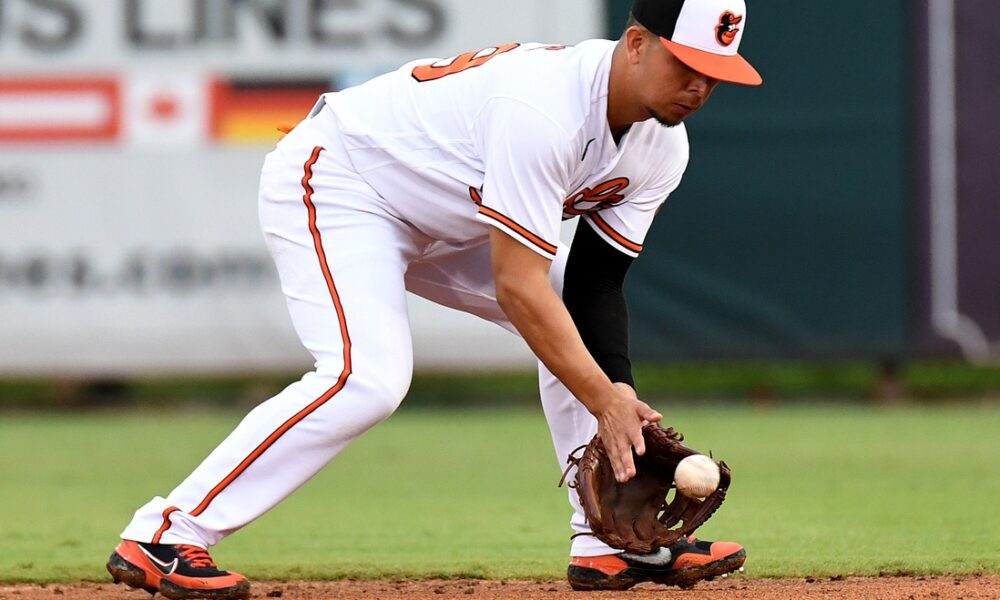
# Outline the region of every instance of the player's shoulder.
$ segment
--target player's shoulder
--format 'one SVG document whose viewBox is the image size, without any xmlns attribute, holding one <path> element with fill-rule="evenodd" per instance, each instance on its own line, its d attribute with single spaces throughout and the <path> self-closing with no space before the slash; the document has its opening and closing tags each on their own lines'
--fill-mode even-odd
<svg viewBox="0 0 1000 600">
<path fill-rule="evenodd" d="M 513 63 L 518 62 L 513 68 L 523 70 L 524 75 L 537 81 L 544 79 L 549 85 L 574 84 L 589 86 L 593 75 L 597 74 L 603 61 L 613 49 L 617 42 L 601 39 L 590 39 L 571 45 L 553 44 L 533 42 L 518 43 L 517 51 L 510 54 Z"/>
<path fill-rule="evenodd" d="M 606 40 L 588 40 L 573 46 L 533 43 L 524 43 L 503 62 L 497 61 L 498 70 L 491 82 L 487 94 L 490 99 L 506 99 L 520 102 L 544 114 L 570 132 L 576 131 L 592 116 L 602 96 L 606 94 L 606 81 L 614 42 Z"/>
</svg>

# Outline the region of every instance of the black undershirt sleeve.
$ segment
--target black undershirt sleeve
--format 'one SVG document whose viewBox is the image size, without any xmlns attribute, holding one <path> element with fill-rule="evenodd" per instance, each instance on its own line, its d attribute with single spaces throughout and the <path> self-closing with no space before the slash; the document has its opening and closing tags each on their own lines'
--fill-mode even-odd
<svg viewBox="0 0 1000 600">
<path fill-rule="evenodd" d="M 564 275 L 563 300 L 589 352 L 612 382 L 622 382 L 634 387 L 629 351 L 628 312 L 623 290 L 625 277 L 634 259 L 616 249 L 603 240 L 581 217 L 570 250 Z"/>
</svg>

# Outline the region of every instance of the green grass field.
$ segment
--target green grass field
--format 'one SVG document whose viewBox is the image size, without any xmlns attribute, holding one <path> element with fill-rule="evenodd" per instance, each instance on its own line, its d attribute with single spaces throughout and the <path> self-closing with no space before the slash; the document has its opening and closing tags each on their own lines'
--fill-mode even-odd
<svg viewBox="0 0 1000 600">
<path fill-rule="evenodd" d="M 748 547 L 747 575 L 764 577 L 843 574 L 1000 572 L 1000 407 L 983 406 L 873 408 L 845 404 L 785 408 L 658 406 L 695 446 L 727 460 L 734 472 L 734 483 L 725 507 L 699 532 L 703 537 L 735 539 Z M 564 574 L 569 533 L 564 491 L 555 487 L 560 475 L 540 410 L 437 411 L 405 409 L 367 435 L 286 502 L 212 551 L 221 564 L 256 578 L 295 578 L 472 576 L 495 578 L 558 578 Z M 103 563 L 134 509 L 154 495 L 165 495 L 243 416 L 234 412 L 165 412 L 21 415 L 0 413 L 0 582 L 106 580 Z"/>
</svg>

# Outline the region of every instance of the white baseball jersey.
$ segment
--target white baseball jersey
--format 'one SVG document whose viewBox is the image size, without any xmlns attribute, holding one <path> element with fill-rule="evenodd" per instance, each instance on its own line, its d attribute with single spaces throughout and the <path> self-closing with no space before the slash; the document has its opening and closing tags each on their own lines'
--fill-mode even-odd
<svg viewBox="0 0 1000 600">
<path fill-rule="evenodd" d="M 582 215 L 604 239 L 629 256 L 637 256 L 659 206 L 679 184 L 688 160 L 688 141 L 683 124 L 669 129 L 652 120 L 635 124 L 617 146 L 607 122 L 608 81 L 615 41 L 590 40 L 573 47 L 512 43 L 442 60 L 420 60 L 347 91 L 327 94 L 325 100 L 335 113 L 351 160 L 358 173 L 382 196 L 392 213 L 434 238 L 457 244 L 488 235 L 488 224 L 498 227 L 549 259 L 555 254 L 561 219 Z"/>
</svg>

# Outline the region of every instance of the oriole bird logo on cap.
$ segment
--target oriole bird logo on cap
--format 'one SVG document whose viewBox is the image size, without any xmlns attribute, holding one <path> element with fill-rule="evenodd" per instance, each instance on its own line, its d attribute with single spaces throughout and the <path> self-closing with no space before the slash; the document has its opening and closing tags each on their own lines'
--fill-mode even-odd
<svg viewBox="0 0 1000 600">
<path fill-rule="evenodd" d="M 719 23 L 716 28 L 716 40 L 723 46 L 729 47 L 734 41 L 740 29 L 736 26 L 743 21 L 743 16 L 738 16 L 730 11 L 726 11 L 720 17 Z"/>
</svg>

